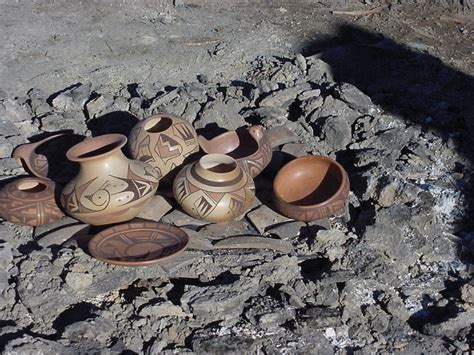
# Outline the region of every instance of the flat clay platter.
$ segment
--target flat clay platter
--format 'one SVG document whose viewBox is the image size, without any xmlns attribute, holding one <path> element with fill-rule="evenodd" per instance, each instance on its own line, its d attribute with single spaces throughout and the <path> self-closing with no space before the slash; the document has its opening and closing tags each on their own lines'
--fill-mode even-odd
<svg viewBox="0 0 474 355">
<path fill-rule="evenodd" d="M 185 232 L 178 228 L 170 225 L 152 222 L 131 222 L 108 228 L 95 235 L 89 242 L 89 252 L 96 258 L 110 264 L 122 266 L 145 266 L 170 260 L 181 254 L 185 249 L 189 241 L 189 237 Z"/>
</svg>

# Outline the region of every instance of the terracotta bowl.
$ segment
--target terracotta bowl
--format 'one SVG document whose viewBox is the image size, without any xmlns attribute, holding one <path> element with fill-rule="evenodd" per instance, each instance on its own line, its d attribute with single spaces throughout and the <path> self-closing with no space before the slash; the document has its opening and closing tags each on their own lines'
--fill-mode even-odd
<svg viewBox="0 0 474 355">
<path fill-rule="evenodd" d="M 278 173 L 273 184 L 275 206 L 285 216 L 302 221 L 309 221 L 321 219 L 344 212 L 345 205 L 350 187 L 347 173 L 341 165 L 335 161 L 327 157 L 321 156 L 306 156 L 295 159 L 284 166 Z"/>
</svg>

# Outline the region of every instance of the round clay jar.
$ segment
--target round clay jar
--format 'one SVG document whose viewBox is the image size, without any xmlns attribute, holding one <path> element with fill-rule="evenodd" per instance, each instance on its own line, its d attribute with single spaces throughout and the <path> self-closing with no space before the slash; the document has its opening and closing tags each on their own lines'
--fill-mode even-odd
<svg viewBox="0 0 474 355">
<path fill-rule="evenodd" d="M 188 122 L 182 118 L 164 113 L 158 113 L 141 121 L 134 127 L 129 135 L 129 140 L 128 147 L 133 158 L 149 164 L 155 168 L 163 178 L 168 178 L 175 169 L 184 163 L 186 158 L 199 151 L 199 147 L 196 132 L 193 126 Z"/>
<path fill-rule="evenodd" d="M 344 168 L 338 163 L 329 157 L 321 156 L 305 156 L 293 160 L 284 166 L 278 173 L 275 178 L 273 185 L 275 206 L 285 216 L 302 221 L 310 221 L 327 218 L 332 215 L 343 214 L 350 187 L 348 175 Z"/>
<path fill-rule="evenodd" d="M 89 138 L 69 149 L 66 154 L 69 160 L 79 163 L 80 167 L 78 175 L 66 185 L 62 192 L 61 202 L 66 212 L 76 219 L 92 225 L 103 225 L 126 221 L 131 219 L 138 215 L 154 195 L 158 187 L 159 179 L 158 172 L 151 166 L 145 163 L 126 158 L 121 149 L 127 143 L 127 138 L 119 134 L 108 134 L 92 138 Z"/>
<path fill-rule="evenodd" d="M 255 197 L 255 186 L 252 178 L 248 172 L 241 168 L 234 159 L 226 155 L 220 154 L 209 154 L 204 156 L 198 161 L 188 165 L 183 168 L 176 177 L 173 184 L 173 192 L 176 199 L 185 212 L 196 218 L 212 222 L 221 222 L 228 221 L 239 216 L 247 210 L 252 204 Z"/>
<path fill-rule="evenodd" d="M 61 219 L 64 215 L 56 203 L 55 194 L 56 186 L 54 182 L 45 178 L 33 177 L 19 179 L 9 183 L 0 190 L 0 213 L 3 218 L 12 223 L 23 225 L 38 226 L 51 223 Z"/>
</svg>

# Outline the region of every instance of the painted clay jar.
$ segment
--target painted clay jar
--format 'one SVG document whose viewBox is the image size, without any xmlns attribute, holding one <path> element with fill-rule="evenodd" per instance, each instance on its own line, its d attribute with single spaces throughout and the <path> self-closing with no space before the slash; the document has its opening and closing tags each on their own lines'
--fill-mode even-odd
<svg viewBox="0 0 474 355">
<path fill-rule="evenodd" d="M 174 181 L 173 186 L 173 192 L 176 199 L 185 212 L 196 218 L 206 220 L 212 222 L 221 222 L 230 220 L 244 213 L 251 205 L 255 197 L 255 188 L 253 180 L 249 173 L 240 167 L 234 159 L 226 155 L 220 154 L 209 154 L 204 156 L 198 161 L 186 166 L 179 172 Z"/>
<path fill-rule="evenodd" d="M 78 165 L 67 160 L 65 156 L 65 152 L 74 145 L 80 142 L 84 137 L 75 134 L 62 132 L 50 136 L 37 142 L 31 143 L 23 144 L 15 148 L 12 153 L 12 157 L 16 159 L 19 164 L 23 166 L 26 171 L 35 176 L 45 178 L 49 178 L 57 182 L 65 183 L 78 173 Z"/>
<path fill-rule="evenodd" d="M 119 134 L 108 134 L 92 138 L 89 138 L 69 149 L 66 155 L 69 160 L 79 163 L 80 167 L 78 175 L 64 187 L 61 197 L 61 203 L 66 212 L 76 219 L 92 225 L 99 225 L 110 224 L 129 220 L 135 217 L 146 205 L 154 195 L 158 187 L 159 179 L 158 172 L 148 164 L 126 158 L 121 149 L 127 142 L 127 138 Z"/>
<path fill-rule="evenodd" d="M 229 155 L 235 159 L 241 167 L 247 170 L 253 178 L 259 175 L 262 171 L 270 162 L 272 158 L 272 148 L 269 140 L 265 133 L 264 128 L 258 124 L 247 129 L 241 129 L 234 131 L 228 131 L 210 140 L 208 140 L 202 136 L 198 137 L 200 147 L 206 153 L 216 153 Z"/>
<path fill-rule="evenodd" d="M 57 205 L 55 196 L 56 186 L 54 182 L 47 179 L 35 177 L 28 177 L 19 179 L 9 183 L 0 190 L 0 213 L 3 218 L 13 223 L 23 225 L 38 226 L 51 223 L 60 219 L 65 215 Z"/>
<path fill-rule="evenodd" d="M 310 221 L 327 218 L 332 215 L 338 215 L 344 213 L 350 188 L 349 178 L 344 168 L 334 160 L 324 156 L 305 156 L 293 160 L 284 166 L 278 173 L 275 178 L 273 185 L 275 206 L 285 216 L 302 221 Z"/>
<path fill-rule="evenodd" d="M 169 178 L 168 174 L 184 163 L 187 157 L 199 151 L 199 147 L 196 132 L 192 125 L 182 118 L 164 113 L 159 113 L 143 120 L 136 125 L 130 133 L 128 147 L 133 158 L 149 164 L 155 168 L 163 178 Z"/>
</svg>

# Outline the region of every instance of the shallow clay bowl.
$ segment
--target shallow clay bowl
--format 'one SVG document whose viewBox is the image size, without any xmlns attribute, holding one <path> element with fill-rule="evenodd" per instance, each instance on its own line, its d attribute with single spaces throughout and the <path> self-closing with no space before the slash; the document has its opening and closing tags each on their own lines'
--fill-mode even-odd
<svg viewBox="0 0 474 355">
<path fill-rule="evenodd" d="M 166 224 L 144 221 L 127 223 L 108 228 L 97 234 L 90 240 L 88 245 L 90 253 L 98 259 L 110 264 L 122 266 L 145 266 L 163 262 L 174 258 L 181 254 L 185 249 L 189 241 L 188 235 L 179 228 Z"/>
<path fill-rule="evenodd" d="M 325 156 L 306 156 L 295 159 L 284 166 L 278 173 L 273 184 L 275 206 L 285 216 L 302 221 L 309 221 L 321 219 L 343 212 L 350 187 L 347 173 L 341 165 L 335 161 Z"/>
</svg>

